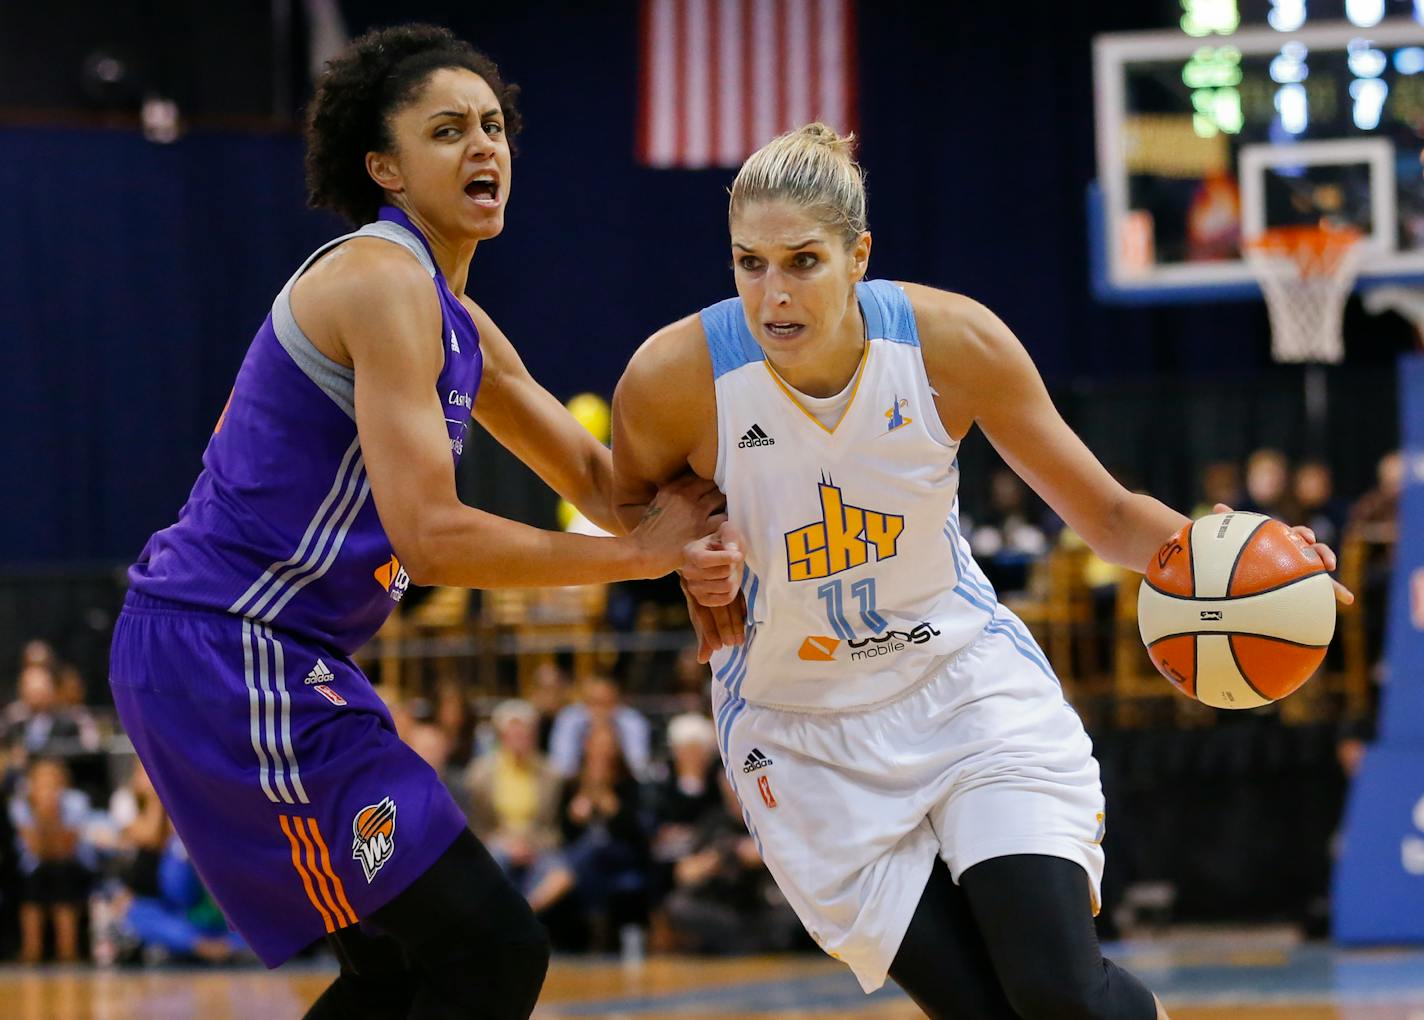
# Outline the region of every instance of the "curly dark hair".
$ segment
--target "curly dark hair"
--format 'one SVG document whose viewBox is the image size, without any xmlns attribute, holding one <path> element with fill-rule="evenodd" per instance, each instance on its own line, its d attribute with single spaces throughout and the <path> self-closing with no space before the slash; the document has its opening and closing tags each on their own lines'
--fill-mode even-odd
<svg viewBox="0 0 1424 1020">
<path fill-rule="evenodd" d="M 305 161 L 308 202 L 313 207 L 331 209 L 357 225 L 373 221 L 385 200 L 383 189 L 372 180 L 365 167 L 366 152 L 392 150 L 390 116 L 417 97 L 430 74 L 443 68 L 465 68 L 480 75 L 493 91 L 503 111 L 507 137 L 516 136 L 523 125 L 517 108 L 518 86 L 504 82 L 495 63 L 445 28 L 426 24 L 409 24 L 373 30 L 354 40 L 340 56 L 329 62 L 317 84 L 306 122 L 307 151 Z"/>
</svg>

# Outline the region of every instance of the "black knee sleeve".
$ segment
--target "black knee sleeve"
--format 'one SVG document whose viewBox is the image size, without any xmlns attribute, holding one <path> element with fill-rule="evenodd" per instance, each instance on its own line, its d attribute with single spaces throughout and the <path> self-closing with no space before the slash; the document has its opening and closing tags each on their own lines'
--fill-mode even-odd
<svg viewBox="0 0 1424 1020">
<path fill-rule="evenodd" d="M 955 885 L 944 862 L 936 860 L 922 896 L 888 973 L 931 1020 L 1019 1020 L 1004 994 L 963 892 Z"/>
<path fill-rule="evenodd" d="M 1005 994 L 1022 1020 L 1154 1020 L 1157 1008 L 1150 993 L 1136 978 L 1101 956 L 1091 914 L 1091 895 L 1086 874 L 1078 864 L 1065 859 L 1040 855 L 1016 855 L 992 859 L 971 867 L 961 875 L 961 883 Z"/>
<path fill-rule="evenodd" d="M 406 890 L 373 914 L 373 921 L 401 943 L 418 983 L 411 1018 L 480 1017 L 495 1020 L 527 1020 L 542 988 L 550 954 L 548 936 L 525 901 L 474 836 L 466 830 L 432 866 Z"/>
</svg>

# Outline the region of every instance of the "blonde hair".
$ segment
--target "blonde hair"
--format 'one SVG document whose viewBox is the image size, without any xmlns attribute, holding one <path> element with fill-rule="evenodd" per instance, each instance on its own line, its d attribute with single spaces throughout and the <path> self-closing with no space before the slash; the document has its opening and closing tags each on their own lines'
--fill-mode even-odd
<svg viewBox="0 0 1424 1020">
<path fill-rule="evenodd" d="M 729 226 L 740 208 L 754 201 L 781 199 L 813 211 L 822 222 L 840 233 L 848 249 L 867 228 L 864 172 L 853 157 L 855 134 L 841 136 L 825 123 L 813 122 L 775 138 L 751 155 L 743 164 L 730 190 Z"/>
</svg>

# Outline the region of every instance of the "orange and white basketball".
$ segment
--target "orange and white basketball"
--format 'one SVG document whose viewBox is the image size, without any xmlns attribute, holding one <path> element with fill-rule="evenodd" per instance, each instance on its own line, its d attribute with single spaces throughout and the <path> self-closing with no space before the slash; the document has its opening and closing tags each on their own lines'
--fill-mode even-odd
<svg viewBox="0 0 1424 1020">
<path fill-rule="evenodd" d="M 1163 545 L 1151 564 L 1139 591 L 1138 616 L 1140 634 L 1157 669 L 1185 694 L 1213 707 L 1238 709 L 1261 706 L 1283 698 L 1301 686 L 1319 668 L 1334 632 L 1336 608 L 1332 583 L 1317 552 L 1286 525 L 1261 514 L 1234 512 L 1207 516 L 1188 524 Z"/>
</svg>

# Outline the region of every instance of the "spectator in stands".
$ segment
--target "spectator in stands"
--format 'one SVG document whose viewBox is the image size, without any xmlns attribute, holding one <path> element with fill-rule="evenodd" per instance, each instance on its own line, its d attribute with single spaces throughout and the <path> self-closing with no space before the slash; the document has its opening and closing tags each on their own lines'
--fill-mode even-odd
<svg viewBox="0 0 1424 1020">
<path fill-rule="evenodd" d="M 36 665 L 43 666 L 53 669 L 58 667 L 59 661 L 53 646 L 48 642 L 42 639 L 35 638 L 26 642 L 21 651 L 20 666 L 22 670 L 27 666 Z"/>
<path fill-rule="evenodd" d="M 147 773 L 135 759 L 133 769 L 127 781 L 114 790 L 110 797 L 106 825 L 93 840 L 97 849 L 111 856 L 111 870 L 134 895 L 157 897 L 159 862 L 172 831 L 172 826 Z"/>
<path fill-rule="evenodd" d="M 1395 544 L 1398 534 L 1399 503 L 1404 481 L 1405 462 L 1401 451 L 1393 451 L 1382 457 L 1377 466 L 1377 485 L 1358 499 L 1351 508 L 1346 531 L 1350 540 L 1359 543 L 1364 555 L 1363 580 L 1359 594 L 1364 613 L 1367 654 L 1371 662 L 1381 663 L 1386 625 L 1386 611 Z"/>
<path fill-rule="evenodd" d="M 417 721 L 412 723 L 405 738 L 407 743 L 440 777 L 451 791 L 458 790 L 461 780 L 460 772 L 451 763 L 451 741 L 444 729 L 429 721 Z"/>
<path fill-rule="evenodd" d="M 972 551 L 998 593 L 1021 591 L 1026 587 L 1029 565 L 1048 551 L 1049 542 L 1034 504 L 1035 498 L 1015 473 L 1001 467 L 991 475 L 989 512 L 968 533 Z"/>
<path fill-rule="evenodd" d="M 129 898 L 115 922 L 123 938 L 138 945 L 143 962 L 156 963 L 172 958 L 218 963 L 227 962 L 247 950 L 242 938 L 231 930 L 221 912 L 209 895 L 176 834 L 169 834 L 158 862 L 157 895 Z"/>
<path fill-rule="evenodd" d="M 1333 475 L 1329 466 L 1321 460 L 1307 460 L 1297 465 L 1292 482 L 1292 491 L 1298 514 L 1295 520 L 1310 527 L 1318 540 L 1335 548 L 1339 546 L 1348 509 L 1334 494 Z"/>
<path fill-rule="evenodd" d="M 414 700 L 399 699 L 383 688 L 379 688 L 382 697 L 386 702 L 397 735 L 404 741 L 409 741 L 410 734 L 419 721 L 419 714 L 423 709 L 421 704 Z"/>
<path fill-rule="evenodd" d="M 30 761 L 22 787 L 9 801 L 10 818 L 17 835 L 21 879 L 19 912 L 21 931 L 20 962 L 37 963 L 42 959 L 46 921 L 53 923 L 55 958 L 64 963 L 78 960 L 80 912 L 87 900 L 93 867 L 93 850 L 83 838 L 91 816 L 87 796 L 71 787 L 68 767 L 58 759 L 37 757 Z"/>
<path fill-rule="evenodd" d="M 1392 451 L 1381 458 L 1377 466 L 1377 485 L 1358 499 L 1350 509 L 1348 528 L 1358 530 L 1367 541 L 1378 543 L 1392 543 L 1396 538 L 1399 501 L 1403 486 L 1404 472 L 1404 460 L 1401 451 Z"/>
<path fill-rule="evenodd" d="M 651 851 L 655 867 L 656 891 L 660 896 L 672 888 L 674 865 L 691 852 L 696 835 L 709 814 L 721 814 L 722 808 L 717 782 L 720 765 L 713 722 L 697 712 L 675 716 L 669 723 L 667 733 L 669 760 L 650 793 L 654 828 Z"/>
<path fill-rule="evenodd" d="M 640 781 L 646 777 L 651 753 L 651 737 L 649 723 L 643 715 L 631 707 L 621 703 L 621 691 L 614 680 L 600 676 L 589 676 L 581 683 L 581 698 L 562 709 L 555 719 L 550 737 L 549 758 L 554 769 L 563 777 L 573 777 L 579 772 L 582 755 L 591 731 L 602 724 L 610 727 L 632 777 Z"/>
<path fill-rule="evenodd" d="M 566 843 L 565 856 L 574 874 L 581 901 L 588 911 L 595 949 L 610 949 L 613 934 L 630 925 L 643 925 L 647 915 L 647 895 L 650 866 L 639 784 L 631 773 L 613 724 L 604 718 L 593 722 L 587 727 L 578 775 L 566 782 L 562 801 L 561 824 Z"/>
<path fill-rule="evenodd" d="M 538 714 L 532 703 L 510 699 L 497 706 L 492 717 L 498 745 L 469 765 L 465 784 L 471 828 L 524 895 L 537 915 L 545 913 L 572 891 L 575 877 L 559 853 L 562 781 L 536 747 Z"/>
<path fill-rule="evenodd" d="M 750 953 L 784 951 L 804 942 L 801 924 L 764 867 L 753 839 L 747 833 L 741 811 L 724 776 L 718 773 L 719 810 L 705 814 L 694 832 L 690 851 L 674 867 L 674 889 L 662 904 L 676 951 L 703 953 Z"/>
<path fill-rule="evenodd" d="M 529 700 L 538 713 L 537 747 L 547 753 L 550 748 L 550 741 L 556 717 L 569 701 L 569 681 L 565 673 L 552 660 L 538 665 L 533 674 Z"/>
<path fill-rule="evenodd" d="M 1202 471 L 1201 488 L 1202 499 L 1192 510 L 1191 515 L 1194 519 L 1212 513 L 1214 507 L 1217 503 L 1233 507 L 1243 505 L 1240 466 L 1233 461 L 1216 461 L 1206 465 Z"/>
<path fill-rule="evenodd" d="M 438 689 L 434 708 L 433 723 L 445 734 L 449 747 L 448 760 L 450 767 L 463 770 L 470 762 L 473 756 L 474 740 L 474 722 L 468 701 L 458 684 L 444 682 Z"/>
<path fill-rule="evenodd" d="M 679 710 L 683 713 L 699 714 L 706 703 L 708 686 L 711 678 L 711 666 L 698 662 L 697 655 L 698 650 L 695 644 L 690 644 L 679 652 L 673 670 L 673 690 Z"/>
<path fill-rule="evenodd" d="M 1241 505 L 1226 504 L 1240 510 L 1265 514 L 1278 519 L 1293 521 L 1299 520 L 1289 489 L 1289 463 L 1285 455 L 1278 450 L 1270 448 L 1261 448 L 1252 453 L 1246 462 L 1245 499 Z"/>
<path fill-rule="evenodd" d="M 101 742 L 100 730 L 93 714 L 87 706 L 87 686 L 78 668 L 71 663 L 61 663 L 55 672 L 56 682 L 55 703 L 58 710 L 72 720 L 78 731 L 78 743 L 84 752 L 91 753 L 99 749 Z"/>
<path fill-rule="evenodd" d="M 150 963 L 172 958 L 224 962 L 244 949 L 204 890 L 144 769 L 136 762 L 128 780 L 111 794 L 108 815 L 90 829 L 95 847 L 105 855 L 108 878 L 90 900 L 90 920 L 95 963 L 105 964 L 138 958 Z"/>
<path fill-rule="evenodd" d="M 99 743 L 98 733 L 90 718 L 86 729 L 83 718 L 58 703 L 55 674 L 50 667 L 36 664 L 23 667 L 18 680 L 18 699 L 4 710 L 4 742 L 11 754 L 11 768 L 21 768 L 29 757 L 37 755 L 66 755 L 97 750 Z"/>
</svg>

